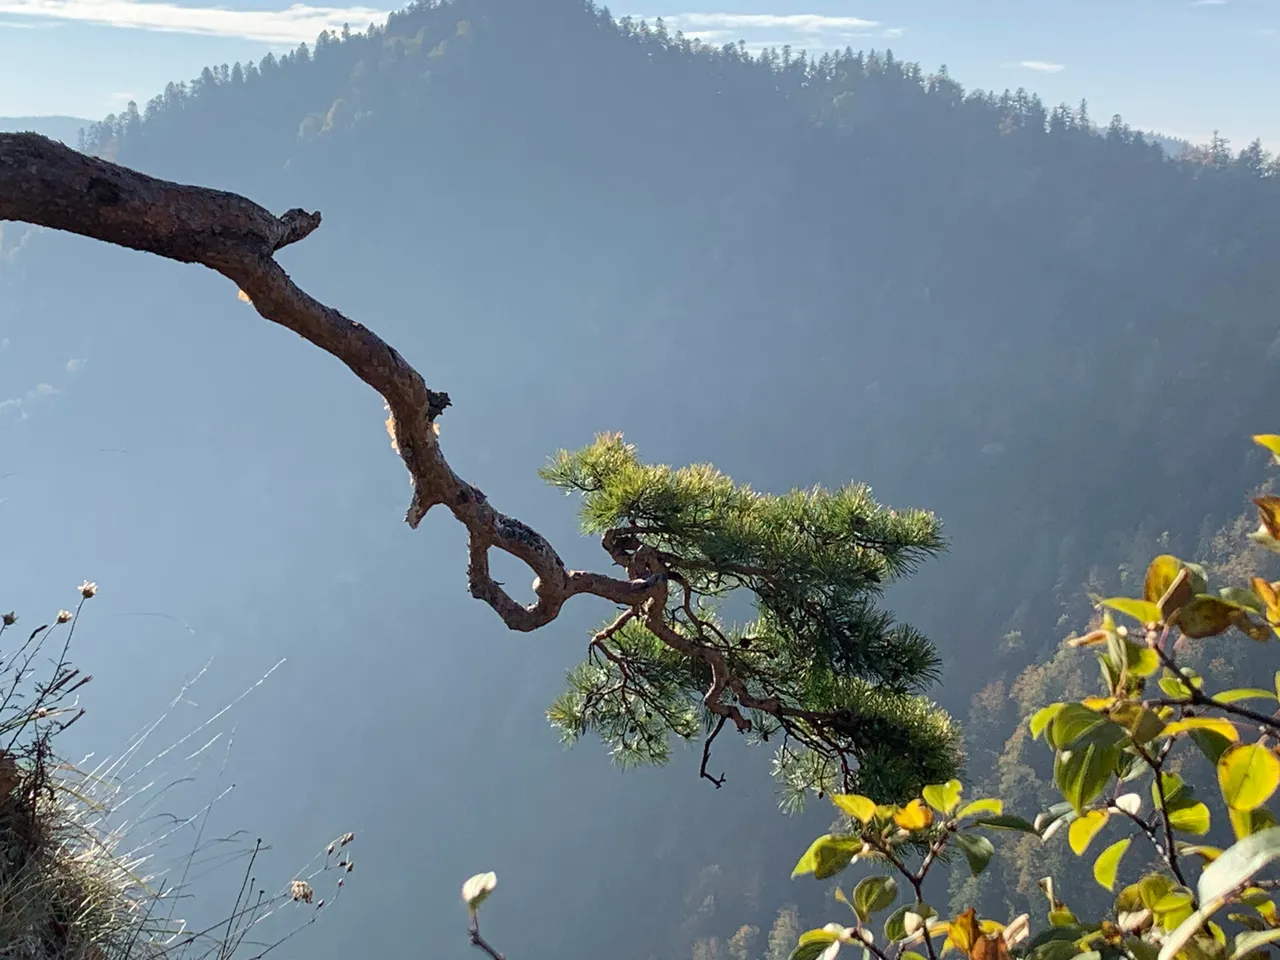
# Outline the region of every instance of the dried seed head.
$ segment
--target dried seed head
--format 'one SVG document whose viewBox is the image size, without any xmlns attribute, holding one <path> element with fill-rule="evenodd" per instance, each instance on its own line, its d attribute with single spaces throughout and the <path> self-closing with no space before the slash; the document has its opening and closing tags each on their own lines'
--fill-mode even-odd
<svg viewBox="0 0 1280 960">
<path fill-rule="evenodd" d="M 10 611 L 10 612 L 0 615 L 0 622 L 2 622 L 4 626 L 11 626 L 16 622 L 17 618 L 14 612 Z"/>
<path fill-rule="evenodd" d="M 291 882 L 290 892 L 291 898 L 295 901 L 311 904 L 313 897 L 313 889 L 310 883 L 304 880 L 296 879 Z"/>
<path fill-rule="evenodd" d="M 73 614 L 66 610 L 59 610 L 56 620 L 57 624 L 63 624 L 73 620 Z"/>
<path fill-rule="evenodd" d="M 339 845 L 344 847 L 353 841 L 355 836 L 354 832 L 347 832 L 339 840 Z"/>
<path fill-rule="evenodd" d="M 97 582 L 92 582 L 85 580 L 78 589 L 83 598 L 88 599 L 93 597 L 97 593 L 98 587 Z"/>
</svg>

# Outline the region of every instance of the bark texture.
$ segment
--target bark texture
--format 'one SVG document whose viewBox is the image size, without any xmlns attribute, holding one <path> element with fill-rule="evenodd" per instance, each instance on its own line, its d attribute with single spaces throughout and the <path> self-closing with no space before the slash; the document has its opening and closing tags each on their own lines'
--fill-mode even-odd
<svg viewBox="0 0 1280 960">
<path fill-rule="evenodd" d="M 293 208 L 278 217 L 249 199 L 233 193 L 162 180 L 72 149 L 35 133 L 0 133 L 0 218 L 56 229 L 181 262 L 201 264 L 231 280 L 262 317 L 293 331 L 337 359 L 384 398 L 390 413 L 386 428 L 413 481 L 413 496 L 405 520 L 415 529 L 432 507 L 444 506 L 469 533 L 469 585 L 472 595 L 490 605 L 511 630 L 530 632 L 556 619 L 564 603 L 575 594 L 591 594 L 625 606 L 638 605 L 664 591 L 665 572 L 627 579 L 568 569 L 549 542 L 529 526 L 496 510 L 480 490 L 459 477 L 448 464 L 440 447 L 437 419 L 450 404 L 448 394 L 428 388 L 423 378 L 398 352 L 368 328 L 306 294 L 274 259 L 275 252 L 310 235 L 321 224 L 321 214 Z M 536 602 L 526 606 L 515 601 L 490 574 L 489 551 L 497 548 L 523 561 L 533 571 Z"/>
</svg>

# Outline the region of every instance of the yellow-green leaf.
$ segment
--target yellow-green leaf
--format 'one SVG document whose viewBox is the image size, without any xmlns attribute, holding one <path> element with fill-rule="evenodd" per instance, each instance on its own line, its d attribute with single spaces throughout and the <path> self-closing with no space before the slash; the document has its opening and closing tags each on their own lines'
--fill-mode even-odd
<svg viewBox="0 0 1280 960">
<path fill-rule="evenodd" d="M 1253 436 L 1254 442 L 1271 452 L 1276 463 L 1280 463 L 1280 435 L 1261 434 Z"/>
<path fill-rule="evenodd" d="M 1177 830 L 1198 836 L 1202 836 L 1209 831 L 1211 820 L 1209 808 L 1203 802 L 1192 802 L 1170 810 L 1167 813 L 1170 825 Z"/>
<path fill-rule="evenodd" d="M 863 824 L 869 823 L 876 815 L 876 805 L 874 801 L 864 796 L 849 794 L 834 794 L 830 797 L 834 805 L 843 812 L 856 819 Z"/>
<path fill-rule="evenodd" d="M 1107 847 L 1099 856 L 1095 862 L 1093 870 L 1093 874 L 1096 881 L 1109 891 L 1113 891 L 1121 859 L 1131 843 L 1131 838 L 1125 838 Z"/>
<path fill-rule="evenodd" d="M 1159 622 L 1161 618 L 1159 607 L 1154 602 L 1129 598 L 1109 598 L 1101 601 L 1102 605 L 1131 617 L 1144 624 Z"/>
<path fill-rule="evenodd" d="M 1262 806 L 1280 786 L 1280 761 L 1273 752 L 1257 743 L 1238 745 L 1226 751 L 1219 760 L 1217 767 L 1220 784 L 1224 798 L 1231 808 L 1242 811 L 1250 811 Z"/>
<path fill-rule="evenodd" d="M 1109 818 L 1105 811 L 1097 810 L 1089 810 L 1069 825 L 1068 836 L 1069 844 L 1074 853 L 1078 856 L 1083 855 L 1090 842 L 1105 825 Z"/>
<path fill-rule="evenodd" d="M 1146 573 L 1143 596 L 1146 601 L 1157 604 L 1165 594 L 1183 568 L 1182 562 L 1176 557 L 1169 555 L 1160 555 L 1151 561 Z"/>
<path fill-rule="evenodd" d="M 1254 834 L 1278 825 L 1275 818 L 1264 806 L 1250 811 L 1244 811 L 1228 808 L 1229 820 L 1237 840 L 1242 840 Z"/>
<path fill-rule="evenodd" d="M 958 804 L 962 793 L 962 785 L 959 780 L 953 779 L 944 784 L 937 784 L 924 787 L 922 791 L 922 796 L 926 803 L 941 814 L 948 816 L 954 811 Z"/>
<path fill-rule="evenodd" d="M 1030 728 L 1033 738 L 1038 738 L 1048 725 L 1066 704 L 1061 702 L 1051 704 L 1036 711 L 1030 721 Z M 1280 673 L 1277 673 L 1277 689 L 1280 690 Z"/>
<path fill-rule="evenodd" d="M 1183 855 L 1192 855 L 1199 856 L 1206 864 L 1214 861 L 1222 852 L 1221 848 L 1205 845 L 1199 845 L 1185 844 L 1178 847 L 1178 852 Z"/>
<path fill-rule="evenodd" d="M 837 836 L 828 834 L 820 837 L 814 841 L 793 870 L 792 878 L 811 873 L 818 879 L 825 879 L 837 874 L 848 866 L 854 857 L 862 848 L 862 838 Z"/>
<path fill-rule="evenodd" d="M 981 798 L 965 804 L 957 813 L 957 817 L 984 815 L 999 816 L 1003 814 L 1003 801 L 996 798 Z"/>
<path fill-rule="evenodd" d="M 1231 722 L 1221 717 L 1192 717 L 1170 723 L 1165 727 L 1162 735 L 1170 737 L 1196 730 L 1208 730 L 1218 734 L 1234 742 L 1239 742 L 1239 732 Z"/>
<path fill-rule="evenodd" d="M 1232 703 L 1248 699 L 1261 699 L 1276 700 L 1278 696 L 1274 692 L 1258 688 L 1240 688 L 1221 692 L 1213 695 L 1217 701 L 1225 703 Z"/>
</svg>

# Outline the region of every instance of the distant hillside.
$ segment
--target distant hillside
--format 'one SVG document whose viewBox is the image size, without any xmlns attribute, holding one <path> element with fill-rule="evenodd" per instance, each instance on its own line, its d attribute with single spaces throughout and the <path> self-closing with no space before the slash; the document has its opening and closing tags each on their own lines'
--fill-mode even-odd
<svg viewBox="0 0 1280 960">
<path fill-rule="evenodd" d="M 321 209 L 325 226 L 281 259 L 306 290 L 381 332 L 454 401 L 441 426 L 450 461 L 499 506 L 547 534 L 574 568 L 609 569 L 598 540 L 580 537 L 571 505 L 533 475 L 552 451 L 619 429 L 656 463 L 707 462 L 764 491 L 865 479 L 888 504 L 937 509 L 954 550 L 889 599 L 949 657 L 939 699 L 964 714 L 973 693 L 1046 657 L 1073 625 L 1092 565 L 1111 570 L 1168 529 L 1170 552 L 1194 554 L 1198 533 L 1235 514 L 1258 459 L 1241 452 L 1240 435 L 1273 428 L 1266 414 L 1279 408 L 1280 168 L 1251 152 L 1180 163 L 1124 125 L 1018 91 L 977 91 L 881 51 L 807 57 L 704 46 L 572 0 L 424 0 L 367 33 L 335 36 L 259 63 L 218 66 L 95 129 L 94 148 L 155 175 L 243 192 L 273 209 Z M 515 956 L 689 958 L 691 941 L 772 922 L 774 906 L 829 894 L 786 879 L 792 863 L 827 820 L 792 823 L 775 814 L 766 752 L 721 737 L 713 763 L 730 778 L 722 791 L 697 780 L 699 749 L 679 753 L 671 770 L 613 775 L 595 743 L 564 753 L 542 715 L 608 610 L 584 600 L 539 634 L 515 637 L 466 593 L 466 538 L 441 516 L 413 535 L 400 524 L 408 487 L 381 431 L 381 406 L 341 365 L 258 319 L 221 278 L 42 230 L 0 269 L 1 376 L 20 418 L 3 438 L 7 505 L 5 589 L 70 559 L 118 593 L 124 610 L 171 611 L 201 636 L 195 645 L 145 645 L 133 620 L 95 642 L 123 711 L 137 681 L 216 644 L 233 663 L 289 657 L 280 694 L 257 718 L 270 736 L 236 740 L 236 796 L 281 798 L 245 811 L 277 850 L 296 849 L 339 821 L 368 825 L 361 885 L 330 920 L 311 960 L 400 951 L 429 933 L 429 950 L 466 951 L 457 885 L 477 870 L 499 871 L 492 936 Z M 970 725 L 974 767 L 998 755 L 1009 731 Z M 498 575 L 528 596 L 529 573 L 510 562 Z"/>
<path fill-rule="evenodd" d="M 63 142 L 73 147 L 77 146 L 81 129 L 87 129 L 93 125 L 93 121 L 67 116 L 30 116 L 26 117 L 0 117 L 0 132 L 32 131 Z"/>
<path fill-rule="evenodd" d="M 1194 146 L 1190 141 L 1148 132 L 1143 135 L 1147 140 L 1159 146 L 1173 159 L 1179 159 Z"/>
</svg>

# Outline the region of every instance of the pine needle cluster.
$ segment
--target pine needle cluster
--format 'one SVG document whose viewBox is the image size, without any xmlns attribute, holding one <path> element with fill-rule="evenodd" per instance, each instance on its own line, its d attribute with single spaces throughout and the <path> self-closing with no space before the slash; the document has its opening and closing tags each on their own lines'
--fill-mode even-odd
<svg viewBox="0 0 1280 960">
<path fill-rule="evenodd" d="M 924 695 L 939 678 L 941 662 L 930 640 L 880 606 L 885 588 L 946 548 L 938 518 L 924 510 L 891 510 L 876 501 L 867 485 L 795 490 L 781 496 L 757 492 L 705 464 L 676 468 L 641 463 L 635 448 L 617 435 L 603 435 L 582 451 L 561 451 L 541 473 L 550 484 L 580 497 L 583 530 L 602 536 L 605 549 L 635 576 L 665 574 L 670 588 L 660 600 L 621 613 L 593 636 L 586 659 L 569 673 L 567 690 L 549 709 L 549 718 L 569 742 L 595 733 L 623 766 L 666 763 L 674 740 L 704 739 L 702 775 L 720 783 L 707 769 L 711 743 L 728 722 L 759 742 L 777 743 L 774 772 L 786 789 L 785 804 L 798 806 L 807 792 L 857 792 L 891 801 L 948 778 L 960 764 L 959 732 L 948 716 Z M 719 612 L 739 598 L 749 599 L 756 616 L 742 625 L 725 622 Z"/>
</svg>

